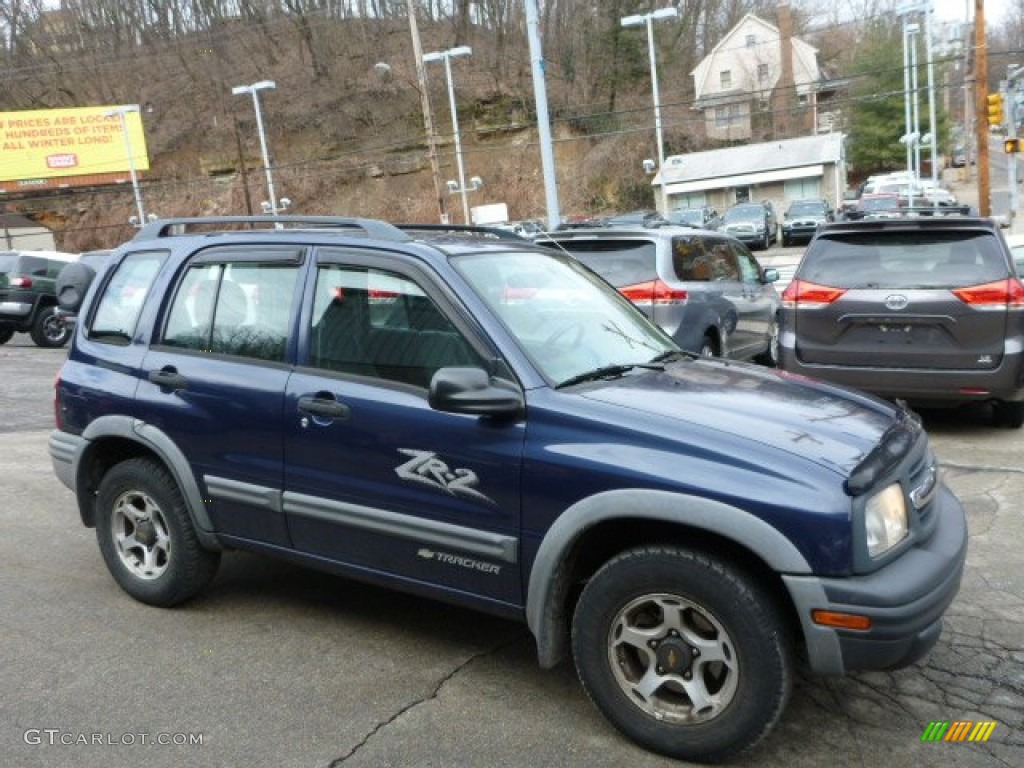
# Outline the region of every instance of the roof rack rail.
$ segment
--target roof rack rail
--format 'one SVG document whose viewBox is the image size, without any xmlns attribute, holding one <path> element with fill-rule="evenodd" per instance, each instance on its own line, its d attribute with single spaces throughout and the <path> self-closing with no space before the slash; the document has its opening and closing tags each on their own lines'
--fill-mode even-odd
<svg viewBox="0 0 1024 768">
<path fill-rule="evenodd" d="M 264 215 L 239 215 L 234 216 L 192 217 L 158 219 L 146 224 L 134 237 L 133 241 L 144 241 L 183 235 L 204 227 L 209 231 L 218 225 L 235 224 L 261 225 L 261 227 L 252 226 L 251 229 L 262 228 L 285 229 L 305 225 L 317 228 L 360 229 L 370 238 L 400 242 L 409 241 L 410 237 L 392 224 L 374 219 L 347 217 L 322 216 L 281 215 L 271 217 Z"/>
<path fill-rule="evenodd" d="M 394 226 L 405 232 L 418 232 L 431 233 L 437 235 L 443 234 L 488 237 L 519 241 L 529 240 L 509 229 L 504 229 L 494 226 L 438 224 L 428 223 L 423 224 L 419 223 L 399 223 Z"/>
</svg>

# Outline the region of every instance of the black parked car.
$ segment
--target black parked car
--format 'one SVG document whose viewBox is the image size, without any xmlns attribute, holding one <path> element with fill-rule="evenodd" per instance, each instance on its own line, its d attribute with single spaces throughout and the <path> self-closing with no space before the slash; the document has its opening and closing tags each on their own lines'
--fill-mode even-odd
<svg viewBox="0 0 1024 768">
<path fill-rule="evenodd" d="M 785 212 L 782 227 L 781 244 L 786 247 L 800 241 L 809 241 L 813 236 L 819 225 L 835 220 L 835 213 L 830 203 L 822 198 L 793 200 Z"/>
<path fill-rule="evenodd" d="M 720 230 L 740 240 L 752 248 L 766 249 L 778 239 L 777 224 L 773 208 L 770 203 L 739 203 L 726 210 Z"/>
</svg>

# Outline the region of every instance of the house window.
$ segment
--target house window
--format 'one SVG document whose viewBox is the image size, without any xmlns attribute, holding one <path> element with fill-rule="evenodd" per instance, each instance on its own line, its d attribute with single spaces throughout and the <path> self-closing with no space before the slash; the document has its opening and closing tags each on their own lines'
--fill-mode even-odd
<svg viewBox="0 0 1024 768">
<path fill-rule="evenodd" d="M 735 202 L 738 203 L 743 203 L 750 202 L 750 186 L 739 186 L 734 188 Z"/>
<path fill-rule="evenodd" d="M 722 88 L 732 88 L 732 81 L 731 70 L 724 70 L 720 72 L 720 84 Z"/>
<path fill-rule="evenodd" d="M 762 64 L 758 64 L 757 75 L 759 83 L 763 83 L 767 81 L 769 77 L 769 65 L 765 63 L 760 63 Z"/>
<path fill-rule="evenodd" d="M 798 104 L 801 106 L 806 106 L 809 102 L 809 98 L 808 94 L 798 94 Z"/>
<path fill-rule="evenodd" d="M 738 125 L 743 122 L 741 109 L 739 105 L 734 105 L 715 107 L 715 127 L 724 128 L 734 125 Z"/>
<path fill-rule="evenodd" d="M 756 46 L 756 36 L 753 34 L 748 34 L 745 39 L 746 47 L 750 48 Z"/>
</svg>

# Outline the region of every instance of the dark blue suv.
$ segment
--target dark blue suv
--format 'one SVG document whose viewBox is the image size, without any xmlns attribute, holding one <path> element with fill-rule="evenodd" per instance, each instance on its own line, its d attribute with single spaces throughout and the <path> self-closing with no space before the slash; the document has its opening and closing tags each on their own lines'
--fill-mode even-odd
<svg viewBox="0 0 1024 768">
<path fill-rule="evenodd" d="M 125 592 L 150 605 L 171 606 L 194 596 L 212 580 L 223 551 L 249 550 L 523 620 L 536 639 L 541 666 L 551 667 L 570 653 L 593 701 L 620 730 L 649 749 L 689 760 L 721 761 L 760 741 L 783 713 L 799 656 L 822 674 L 904 666 L 924 656 L 938 639 L 943 614 L 957 593 L 967 550 L 964 510 L 942 481 L 926 435 L 908 411 L 862 394 L 753 365 L 687 355 L 622 296 L 575 259 L 522 241 L 400 229 L 381 222 L 334 218 L 240 218 L 156 221 L 116 251 L 95 278 L 85 264 L 65 269 L 59 288 L 60 301 L 80 318 L 56 387 L 57 426 L 49 443 L 55 473 L 77 496 L 82 522 L 95 530 L 105 564 Z"/>
</svg>

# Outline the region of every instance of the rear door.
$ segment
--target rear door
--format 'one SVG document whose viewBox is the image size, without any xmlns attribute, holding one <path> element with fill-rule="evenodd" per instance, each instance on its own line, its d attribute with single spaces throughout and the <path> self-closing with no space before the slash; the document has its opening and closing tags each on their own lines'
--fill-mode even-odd
<svg viewBox="0 0 1024 768">
<path fill-rule="evenodd" d="M 850 367 L 961 370 L 986 370 L 998 367 L 1002 359 L 1008 323 L 1007 299 L 1009 268 L 994 236 L 986 233 L 928 231 L 919 229 L 818 238 L 795 276 L 804 287 L 794 317 L 798 357 L 806 363 Z"/>
<path fill-rule="evenodd" d="M 306 252 L 301 246 L 222 246 L 201 252 L 180 276 L 158 334 L 144 359 L 136 399 L 140 419 L 169 437 L 190 460 L 190 467 L 205 495 L 208 511 L 219 533 L 280 546 L 291 543 L 280 502 L 283 478 L 283 443 L 281 435 L 284 394 L 292 369 L 289 343 L 297 315 L 299 278 Z M 137 299 L 126 295 L 125 308 Z"/>
</svg>

